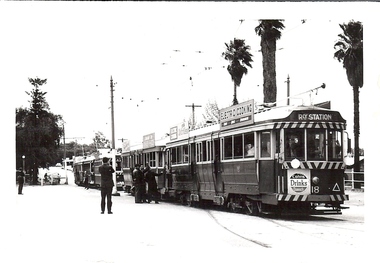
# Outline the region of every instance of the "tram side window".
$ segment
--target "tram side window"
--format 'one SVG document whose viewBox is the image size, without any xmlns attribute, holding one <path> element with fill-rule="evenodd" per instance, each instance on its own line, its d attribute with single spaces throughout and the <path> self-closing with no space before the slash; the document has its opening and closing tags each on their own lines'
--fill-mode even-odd
<svg viewBox="0 0 380 263">
<path fill-rule="evenodd" d="M 164 166 L 163 163 L 163 154 L 164 153 L 160 152 L 158 154 L 158 167 L 163 167 Z"/>
<path fill-rule="evenodd" d="M 180 147 L 177 147 L 177 161 L 178 163 L 182 163 L 183 150 L 182 146 L 178 146 Z"/>
<path fill-rule="evenodd" d="M 207 141 L 207 149 L 208 153 L 207 160 L 210 161 L 214 160 L 213 155 L 213 145 L 211 141 Z"/>
<path fill-rule="evenodd" d="M 234 144 L 234 159 L 242 158 L 243 156 L 243 139 L 242 141 L 243 136 L 241 135 L 235 135 L 234 138 L 233 142 Z"/>
<path fill-rule="evenodd" d="M 202 155 L 201 148 L 201 143 L 197 143 L 196 146 L 196 161 L 199 162 L 201 161 L 201 153 Z"/>
<path fill-rule="evenodd" d="M 156 160 L 155 156 L 156 158 L 155 152 L 151 152 L 150 154 L 149 152 L 149 163 L 151 167 L 156 167 Z"/>
<path fill-rule="evenodd" d="M 232 159 L 232 136 L 228 136 L 230 137 L 225 137 L 224 140 L 224 159 Z"/>
<path fill-rule="evenodd" d="M 206 141 L 203 141 L 202 144 L 202 154 L 201 158 L 202 156 L 202 161 L 207 161 L 207 152 Z"/>
<path fill-rule="evenodd" d="M 308 160 L 325 160 L 326 155 L 325 144 L 325 130 L 308 130 L 307 133 L 307 156 Z"/>
<path fill-rule="evenodd" d="M 248 133 L 245 133 L 244 136 L 244 142 L 245 146 L 244 157 L 253 157 L 255 156 L 254 139 L 254 133 L 252 132 Z"/>
<path fill-rule="evenodd" d="M 177 157 L 176 159 L 177 155 L 177 148 L 175 147 L 171 149 L 171 160 L 173 164 L 176 164 L 177 162 Z"/>
<path fill-rule="evenodd" d="M 329 159 L 337 160 L 342 158 L 342 146 L 341 148 L 342 142 L 341 144 L 342 139 L 342 135 L 341 131 L 336 131 L 330 130 L 329 132 L 328 145 Z"/>
<path fill-rule="evenodd" d="M 304 130 L 300 129 L 288 129 L 286 130 L 285 131 L 285 155 L 286 159 L 291 159 L 295 158 L 303 160 L 305 159 L 304 134 Z"/>
<path fill-rule="evenodd" d="M 262 132 L 261 135 L 261 147 L 260 156 L 263 157 L 270 157 L 271 155 L 271 145 L 270 132 Z"/>
<path fill-rule="evenodd" d="M 185 164 L 189 162 L 189 152 L 188 148 L 189 149 L 188 145 L 184 145 L 183 148 L 183 163 Z"/>
</svg>

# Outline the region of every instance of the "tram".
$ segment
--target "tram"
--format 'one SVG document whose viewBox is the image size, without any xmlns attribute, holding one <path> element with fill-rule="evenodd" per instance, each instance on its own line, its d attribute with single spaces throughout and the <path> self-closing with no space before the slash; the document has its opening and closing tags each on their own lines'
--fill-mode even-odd
<svg viewBox="0 0 380 263">
<path fill-rule="evenodd" d="M 76 185 L 83 186 L 84 184 L 85 175 L 90 177 L 88 183 L 89 187 L 94 188 L 99 188 L 101 185 L 101 176 L 99 172 L 99 168 L 102 164 L 102 158 L 107 156 L 110 160 L 110 164 L 112 167 L 113 158 L 111 154 L 106 152 L 98 156 L 83 156 L 85 157 L 80 156 L 74 157 L 73 170 Z M 124 187 L 124 179 L 121 162 L 122 163 L 121 154 L 116 154 L 115 159 L 116 157 L 116 170 L 115 168 L 116 174 L 116 186 L 117 190 L 122 190 Z"/>
<path fill-rule="evenodd" d="M 125 192 L 129 193 L 134 194 L 133 187 L 133 183 L 132 174 L 136 164 L 141 164 L 144 168 L 147 163 L 153 172 L 154 172 L 158 175 L 162 175 L 157 177 L 158 190 L 165 188 L 167 181 L 165 175 L 165 160 L 166 154 L 165 149 L 166 147 L 167 137 L 156 139 L 155 133 L 151 133 L 143 136 L 142 143 L 129 146 L 121 153 L 122 162 L 124 178 L 124 186 Z"/>
<path fill-rule="evenodd" d="M 94 184 L 95 180 L 94 173 L 94 165 L 95 157 L 93 156 L 75 156 L 77 157 L 73 157 L 73 171 L 75 184 L 79 186 L 84 186 L 85 178 L 86 176 L 90 176 L 91 180 L 89 180 L 89 187 L 99 187 Z"/>
<path fill-rule="evenodd" d="M 253 99 L 221 110 L 219 124 L 191 131 L 182 126 L 171 127 L 170 132 L 170 140 L 166 144 L 167 160 L 173 184 L 167 184 L 165 195 L 175 197 L 189 205 L 205 203 L 224 206 L 232 211 L 242 210 L 249 214 L 270 213 L 293 213 L 312 214 L 341 213 L 342 205 L 348 199 L 344 187 L 343 138 L 346 122 L 339 112 L 314 106 L 285 106 L 256 108 Z"/>
</svg>

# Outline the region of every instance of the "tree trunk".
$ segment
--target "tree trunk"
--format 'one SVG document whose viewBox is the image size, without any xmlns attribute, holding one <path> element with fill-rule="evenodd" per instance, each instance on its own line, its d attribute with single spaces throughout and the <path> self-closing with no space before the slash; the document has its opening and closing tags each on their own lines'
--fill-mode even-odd
<svg viewBox="0 0 380 263">
<path fill-rule="evenodd" d="M 276 46 L 276 40 L 272 39 L 273 40 L 262 40 L 261 44 L 262 50 L 263 68 L 264 88 L 263 93 L 264 91 L 264 103 L 269 103 L 276 102 L 277 93 L 276 80 L 275 58 Z"/>
<path fill-rule="evenodd" d="M 237 94 L 237 86 L 234 82 L 234 92 L 233 103 L 232 101 L 233 105 L 237 105 L 238 103 L 237 96 L 236 92 Z"/>
<path fill-rule="evenodd" d="M 362 180 L 365 178 L 361 175 L 363 174 L 358 174 L 355 172 L 360 172 L 360 164 L 359 153 L 360 155 L 359 140 L 360 129 L 359 118 L 359 89 L 358 85 L 353 87 L 354 97 L 354 180 Z M 354 188 L 356 189 L 360 189 L 361 187 L 361 183 L 359 182 L 354 182 Z"/>
</svg>

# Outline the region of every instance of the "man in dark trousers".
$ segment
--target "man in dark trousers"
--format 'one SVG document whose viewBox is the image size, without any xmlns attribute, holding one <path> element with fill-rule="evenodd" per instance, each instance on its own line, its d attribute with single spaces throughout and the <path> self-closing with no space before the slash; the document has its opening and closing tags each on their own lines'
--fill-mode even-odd
<svg viewBox="0 0 380 263">
<path fill-rule="evenodd" d="M 144 168 L 144 173 L 145 181 L 146 181 L 148 185 L 147 202 L 150 203 L 153 199 L 157 205 L 158 203 L 158 196 L 159 194 L 157 190 L 157 183 L 155 177 L 157 174 L 151 170 L 151 169 L 148 163 L 147 162 L 145 169 Z"/>
<path fill-rule="evenodd" d="M 135 168 L 133 172 L 133 177 L 135 189 L 135 203 L 143 203 L 145 199 L 144 200 L 145 186 L 145 182 L 144 178 L 143 173 L 140 169 L 140 164 L 136 164 Z"/>
<path fill-rule="evenodd" d="M 114 184 L 112 176 L 115 171 L 112 166 L 109 165 L 109 160 L 107 157 L 103 157 L 102 162 L 103 160 L 103 164 L 99 167 L 99 171 L 101 175 L 101 214 L 104 214 L 106 201 L 105 199 L 107 196 L 107 208 L 108 214 L 112 214 L 111 207 L 112 209 L 112 191 Z"/>
<path fill-rule="evenodd" d="M 24 173 L 22 168 L 20 167 L 16 172 L 18 184 L 18 194 L 21 195 L 22 195 L 22 191 L 23 187 L 25 174 Z"/>
</svg>

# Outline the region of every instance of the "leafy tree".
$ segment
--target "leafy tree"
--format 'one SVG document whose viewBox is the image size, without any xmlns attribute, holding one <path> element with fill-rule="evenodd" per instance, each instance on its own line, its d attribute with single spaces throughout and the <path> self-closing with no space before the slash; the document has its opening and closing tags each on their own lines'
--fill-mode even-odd
<svg viewBox="0 0 380 263">
<path fill-rule="evenodd" d="M 230 41 L 230 44 L 225 43 L 226 47 L 226 51 L 221 54 L 225 60 L 229 61 L 229 66 L 228 64 L 227 70 L 231 76 L 232 80 L 234 83 L 234 90 L 233 105 L 239 104 L 238 103 L 236 92 L 236 88 L 240 86 L 243 75 L 247 74 L 248 70 L 246 66 L 252 67 L 251 63 L 252 61 L 252 55 L 249 51 L 251 46 L 246 45 L 244 40 L 235 38 L 233 41 Z"/>
<path fill-rule="evenodd" d="M 29 82 L 35 87 L 29 92 L 25 92 L 31 97 L 29 109 L 25 108 L 20 108 L 16 109 L 16 160 L 19 164 L 21 156 L 25 155 L 25 161 L 26 169 L 33 171 L 33 182 L 37 183 L 37 172 L 39 166 L 44 167 L 50 164 L 55 164 L 58 158 L 58 148 L 60 143 L 60 139 L 63 133 L 63 129 L 58 125 L 62 120 L 62 116 L 53 114 L 49 110 L 49 106 L 45 98 L 46 92 L 41 91 L 40 86 L 46 84 L 47 80 L 36 78 L 35 79 L 29 78 Z"/>
<path fill-rule="evenodd" d="M 95 145 L 96 149 L 103 148 L 109 148 L 110 146 L 110 140 L 108 140 L 102 132 L 99 131 L 95 133 L 95 137 L 93 139 L 93 144 Z"/>
<path fill-rule="evenodd" d="M 359 115 L 359 88 L 363 87 L 363 28 L 361 22 L 351 21 L 347 24 L 339 24 L 340 28 L 343 30 L 343 34 L 339 34 L 340 40 L 334 44 L 335 51 L 334 56 L 338 61 L 343 63 L 343 66 L 346 70 L 347 78 L 349 83 L 353 89 L 354 111 L 354 171 L 359 173 L 360 169 L 359 154 L 360 156 L 359 139 L 360 130 Z M 360 188 L 360 183 L 355 183 L 355 188 Z"/>
<path fill-rule="evenodd" d="M 219 123 L 219 108 L 216 101 L 213 102 L 209 101 L 208 102 L 204 108 L 204 113 L 202 114 L 203 118 L 203 121 L 206 123 L 210 123 L 214 124 Z"/>
<path fill-rule="evenodd" d="M 275 103 L 277 95 L 276 76 L 276 43 L 281 37 L 281 30 L 285 27 L 281 21 L 283 20 L 260 20 L 260 24 L 254 29 L 257 35 L 261 36 L 261 43 L 260 41 L 262 56 L 263 73 L 264 83 L 264 103 Z"/>
</svg>

